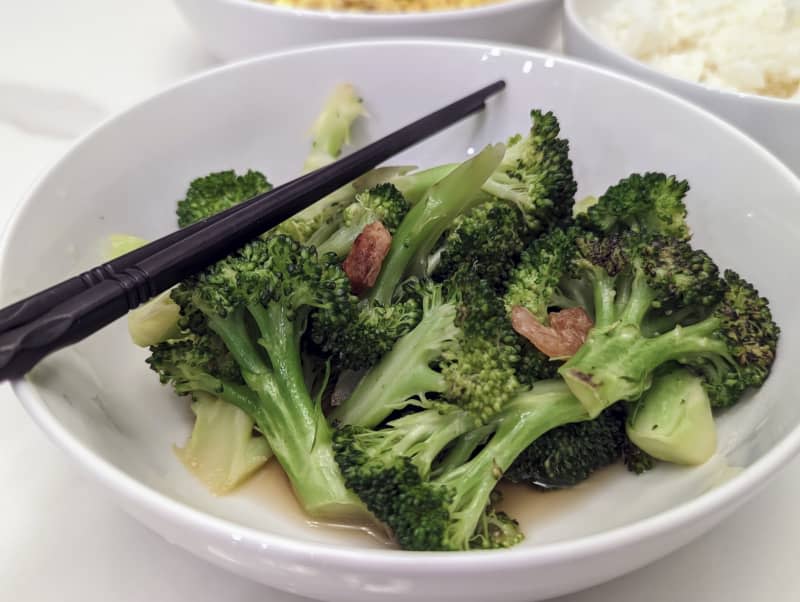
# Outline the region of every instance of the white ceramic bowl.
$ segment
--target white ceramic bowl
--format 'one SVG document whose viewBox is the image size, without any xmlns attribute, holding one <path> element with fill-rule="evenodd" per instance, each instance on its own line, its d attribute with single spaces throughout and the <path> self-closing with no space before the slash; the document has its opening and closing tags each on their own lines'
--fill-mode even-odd
<svg viewBox="0 0 800 602">
<path fill-rule="evenodd" d="M 371 118 L 355 132 L 358 145 L 501 76 L 509 82 L 506 92 L 490 101 L 487 111 L 404 153 L 396 161 L 426 166 L 465 158 L 474 149 L 528 128 L 531 107 L 556 110 L 571 145 L 580 195 L 596 193 L 633 171 L 662 170 L 689 178 L 693 187 L 688 200 L 696 240 L 726 266 L 734 266 L 769 296 L 784 332 L 774 373 L 756 397 L 719 417 L 720 454 L 699 469 L 664 466 L 637 478 L 614 466 L 573 491 L 527 495 L 514 510 L 528 536 L 521 546 L 503 551 L 459 553 L 414 553 L 387 549 L 371 539 L 307 526 L 270 470 L 232 496 L 215 498 L 189 476 L 170 449 L 185 440 L 191 425 L 186 399 L 175 398 L 143 363 L 146 352 L 131 345 L 122 320 L 76 346 L 52 356 L 13 388 L 32 417 L 61 448 L 114 494 L 123 507 L 167 540 L 232 571 L 275 587 L 335 602 L 438 600 L 528 602 L 588 587 L 654 561 L 709 529 L 762 487 L 800 448 L 800 405 L 796 401 L 795 367 L 800 359 L 796 282 L 800 281 L 800 180 L 766 151 L 726 123 L 671 95 L 600 69 L 527 49 L 445 41 L 399 41 L 350 44 L 297 51 L 244 62 L 201 75 L 166 91 L 103 124 L 82 140 L 37 184 L 15 213 L 0 249 L 0 288 L 6 302 L 98 262 L 101 243 L 109 233 L 122 231 L 153 238 L 174 228 L 174 203 L 194 176 L 225 168 L 261 168 L 276 183 L 296 175 L 309 145 L 305 135 L 323 99 L 334 84 L 349 80 L 361 91 Z M 668 125 L 653 132 L 655 118 Z"/>
<path fill-rule="evenodd" d="M 612 68 L 677 94 L 709 110 L 738 127 L 763 144 L 800 175 L 800 102 L 714 89 L 704 85 L 677 78 L 659 71 L 611 46 L 604 38 L 592 29 L 589 24 L 617 0 L 564 0 L 563 41 L 565 53 L 588 61 Z"/>
<path fill-rule="evenodd" d="M 368 38 L 423 37 L 469 38 L 547 48 L 558 35 L 562 0 L 507 0 L 474 8 L 429 12 L 381 13 L 306 10 L 268 4 L 252 0 L 174 0 L 186 20 L 212 52 L 224 59 L 234 59 L 315 44 Z"/>
</svg>

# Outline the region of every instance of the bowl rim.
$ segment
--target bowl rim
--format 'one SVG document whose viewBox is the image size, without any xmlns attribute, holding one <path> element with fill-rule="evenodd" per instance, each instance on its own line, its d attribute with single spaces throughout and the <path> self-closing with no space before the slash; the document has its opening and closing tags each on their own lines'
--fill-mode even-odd
<svg viewBox="0 0 800 602">
<path fill-rule="evenodd" d="M 623 52 L 606 41 L 589 27 L 586 20 L 575 5 L 581 0 L 563 0 L 563 17 L 562 28 L 573 27 L 586 39 L 612 56 L 638 77 L 649 77 L 652 82 L 658 81 L 660 85 L 666 85 L 681 89 L 689 93 L 695 92 L 718 96 L 725 101 L 746 101 L 763 104 L 765 109 L 774 108 L 800 111 L 800 101 L 728 89 L 717 89 L 706 84 L 683 79 L 663 72 Z"/>
<path fill-rule="evenodd" d="M 249 527 L 198 510 L 139 481 L 84 445 L 52 414 L 32 383 L 26 378 L 11 381 L 11 388 L 27 412 L 52 441 L 113 493 L 124 507 L 142 507 L 147 514 L 165 517 L 172 524 L 211 536 L 232 539 L 240 545 L 256 547 L 291 558 L 304 558 L 334 566 L 345 566 L 358 561 L 360 569 L 391 574 L 412 572 L 422 576 L 465 571 L 494 572 L 541 566 L 609 552 L 633 543 L 668 533 L 738 505 L 751 496 L 800 451 L 800 423 L 784 435 L 767 453 L 730 480 L 670 509 L 616 528 L 577 538 L 500 550 L 472 551 L 468 553 L 432 552 L 374 549 L 302 540 Z M 286 57 L 358 48 L 422 46 L 432 48 L 472 49 L 511 54 L 540 61 L 550 61 L 594 72 L 665 97 L 725 129 L 784 174 L 800 193 L 800 178 L 760 144 L 733 126 L 706 110 L 674 94 L 631 77 L 585 61 L 523 46 L 464 39 L 421 38 L 373 39 L 307 46 L 248 58 L 204 71 L 178 81 L 116 112 L 74 141 L 64 153 L 39 176 L 17 203 L 0 237 L 0 283 L 6 271 L 5 260 L 10 244 L 10 234 L 22 219 L 30 202 L 58 168 L 102 130 L 114 127 L 117 121 L 132 111 L 144 110 L 175 90 L 232 70 L 247 69 L 250 64 L 280 60 Z"/>
<path fill-rule="evenodd" d="M 367 22 L 405 21 L 411 23 L 430 21 L 464 20 L 474 18 L 479 18 L 485 15 L 500 14 L 513 11 L 522 6 L 529 5 L 546 5 L 554 0 L 492 0 L 486 4 L 463 8 L 441 9 L 426 11 L 419 10 L 390 12 L 385 11 L 379 12 L 332 10 L 324 10 L 280 5 L 254 0 L 206 0 L 222 5 L 233 7 L 240 7 L 245 10 L 263 11 L 303 18 L 328 19 L 338 21 Z"/>
</svg>

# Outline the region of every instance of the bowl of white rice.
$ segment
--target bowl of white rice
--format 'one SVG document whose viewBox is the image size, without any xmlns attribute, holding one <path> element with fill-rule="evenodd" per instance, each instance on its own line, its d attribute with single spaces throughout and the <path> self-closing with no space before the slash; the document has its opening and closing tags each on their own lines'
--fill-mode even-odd
<svg viewBox="0 0 800 602">
<path fill-rule="evenodd" d="M 800 0 L 566 0 L 564 6 L 564 48 L 566 53 L 621 71 L 676 93 L 708 109 L 742 129 L 764 145 L 800 174 Z"/>
</svg>

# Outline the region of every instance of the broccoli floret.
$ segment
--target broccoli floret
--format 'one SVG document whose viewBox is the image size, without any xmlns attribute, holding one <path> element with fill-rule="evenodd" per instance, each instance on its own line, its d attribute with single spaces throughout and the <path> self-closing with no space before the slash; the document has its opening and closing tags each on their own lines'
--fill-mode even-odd
<svg viewBox="0 0 800 602">
<path fill-rule="evenodd" d="M 646 173 L 644 174 L 633 174 L 608 189 L 597 201 L 576 217 L 577 223 L 582 227 L 605 233 L 629 230 L 636 232 L 647 232 L 688 241 L 690 233 L 686 220 L 686 208 L 683 200 L 689 189 L 689 182 L 661 173 Z"/>
<path fill-rule="evenodd" d="M 341 308 L 335 313 L 325 311 L 315 312 L 312 324 L 312 339 L 334 362 L 339 367 L 354 370 L 364 370 L 373 366 L 392 349 L 396 341 L 410 332 L 419 322 L 422 316 L 422 307 L 416 298 L 396 299 L 388 307 L 375 302 L 356 302 L 348 308 L 348 317 L 344 325 L 342 321 Z"/>
<path fill-rule="evenodd" d="M 526 229 L 521 213 L 513 206 L 496 200 L 492 200 L 479 205 L 469 213 L 458 217 L 450 230 L 444 237 L 443 243 L 437 252 L 433 276 L 440 280 L 444 280 L 459 270 L 467 268 L 494 283 L 503 282 L 507 277 L 517 257 L 524 247 L 523 237 Z"/>
<path fill-rule="evenodd" d="M 365 114 L 362 100 L 353 86 L 349 84 L 340 84 L 334 90 L 327 100 L 321 112 L 317 117 L 312 128 L 312 149 L 304 164 L 304 172 L 310 172 L 329 164 L 336 160 L 340 155 L 343 147 L 349 143 L 352 125 L 357 118 Z"/>
<path fill-rule="evenodd" d="M 521 387 L 516 373 L 519 368 L 522 340 L 514 331 L 506 315 L 502 299 L 491 282 L 466 266 L 462 266 L 445 285 L 457 300 L 458 312 L 456 323 L 462 330 L 462 334 L 454 344 L 443 350 L 440 368 L 445 380 L 446 388 L 443 394 L 449 401 L 470 411 L 485 421 L 498 412 Z"/>
<path fill-rule="evenodd" d="M 628 470 L 633 473 L 639 475 L 654 468 L 656 463 L 655 459 L 633 443 L 629 438 L 626 437 L 622 450 L 623 461 Z"/>
<path fill-rule="evenodd" d="M 346 430 L 336 437 L 336 455 L 348 486 L 357 492 L 373 513 L 388 526 L 402 548 L 416 550 L 462 550 L 478 547 L 498 547 L 515 543 L 521 539 L 521 533 L 514 533 L 513 521 L 496 514 L 491 504 L 492 493 L 497 483 L 519 454 L 541 435 L 553 428 L 573 422 L 587 419 L 587 412 L 561 381 L 539 382 L 533 389 L 519 394 L 493 419 L 494 434 L 477 454 L 463 463 L 443 462 L 448 469 L 436 471 L 431 464 L 456 436 L 487 428 L 470 423 L 471 414 L 462 410 L 450 410 L 455 415 L 468 417 L 463 424 L 448 416 L 447 425 L 455 424 L 445 432 L 444 425 L 430 424 L 427 418 L 430 409 L 400 420 L 412 421 L 417 445 L 405 451 L 386 453 L 385 446 L 372 447 L 372 433 L 353 436 L 353 431 Z M 499 519 L 504 528 L 497 531 L 503 535 L 486 537 L 488 525 Z M 381 429 L 377 437 L 380 442 L 390 436 Z M 418 432 L 418 421 L 423 421 L 427 427 Z"/>
<path fill-rule="evenodd" d="M 593 420 L 569 424 L 553 429 L 537 439 L 520 454 L 504 475 L 510 482 L 523 483 L 544 489 L 555 489 L 571 487 L 586 479 L 595 471 L 617 461 L 621 456 L 626 440 L 625 428 L 626 410 L 619 404 L 615 404 Z"/>
<path fill-rule="evenodd" d="M 177 211 L 178 225 L 182 228 L 211 216 L 258 195 L 269 191 L 272 187 L 263 174 L 249 169 L 244 175 L 239 176 L 232 170 L 227 170 L 210 174 L 192 181 L 184 198 L 177 203 Z"/>
<path fill-rule="evenodd" d="M 409 209 L 410 205 L 396 187 L 389 183 L 383 183 L 363 192 L 356 194 L 354 202 L 344 208 L 341 212 L 337 229 L 326 239 L 318 243 L 315 239 L 316 235 L 310 239 L 310 244 L 316 244 L 319 252 L 323 254 L 331 252 L 340 257 L 347 255 L 354 241 L 367 225 L 374 222 L 381 222 L 390 233 L 394 232 Z"/>
<path fill-rule="evenodd" d="M 626 425 L 626 433 L 631 442 L 644 452 L 656 459 L 678 464 L 695 465 L 704 464 L 716 451 L 716 432 L 710 399 L 703 385 L 703 380 L 683 367 L 671 368 L 655 377 L 652 386 L 637 403 Z"/>
<path fill-rule="evenodd" d="M 319 404 L 310 395 L 304 376 L 301 341 L 312 308 L 334 307 L 349 300 L 349 282 L 341 269 L 327 258 L 319 258 L 314 249 L 303 247 L 285 236 L 277 235 L 250 242 L 239 251 L 179 285 L 174 296 L 184 308 L 183 324 L 202 333 L 204 317 L 206 330 L 218 336 L 255 399 L 245 410 L 257 424 L 290 480 L 300 502 L 311 517 L 331 519 L 353 518 L 363 513 L 363 506 L 345 487 L 334 459 L 331 444 L 332 433 Z"/>
<path fill-rule="evenodd" d="M 493 196 L 516 205 L 521 211 L 527 225 L 532 233 L 541 232 L 553 226 L 571 221 L 574 198 L 577 188 L 569 155 L 569 141 L 559 138 L 560 128 L 558 120 L 552 112 L 544 113 L 540 110 L 533 110 L 531 114 L 532 126 L 527 136 L 515 136 L 509 140 L 502 162 L 483 186 L 483 190 Z"/>
<path fill-rule="evenodd" d="M 573 391 L 586 405 L 592 415 L 618 400 L 636 400 L 650 387 L 655 370 L 663 364 L 673 361 L 691 365 L 703 376 L 713 405 L 726 406 L 735 403 L 746 389 L 760 386 L 768 376 L 775 354 L 779 330 L 772 319 L 767 300 L 759 296 L 755 288 L 731 271 L 726 271 L 722 280 L 709 280 L 710 261 L 704 253 L 692 250 L 686 242 L 673 241 L 670 252 L 642 253 L 640 243 L 626 248 L 630 257 L 627 268 L 614 277 L 607 273 L 595 279 L 601 292 L 596 294 L 595 325 L 581 349 L 558 370 Z M 696 308 L 708 317 L 682 324 L 654 336 L 645 336 L 648 314 L 658 313 L 662 307 L 674 308 L 683 306 L 692 299 Z M 712 305 L 714 287 L 723 291 L 718 301 Z M 648 248 L 662 249 L 670 244 L 663 241 Z M 665 261 L 670 270 L 662 269 Z"/>
<path fill-rule="evenodd" d="M 190 437 L 184 447 L 176 449 L 176 453 L 188 470 L 207 486 L 211 492 L 217 495 L 229 493 L 264 465 L 271 455 L 271 451 L 265 439 L 259 435 L 253 435 L 254 422 L 246 413 L 237 407 L 211 395 L 197 392 L 193 396 L 192 410 L 195 415 L 195 423 Z"/>
<path fill-rule="evenodd" d="M 458 308 L 456 302 L 446 299 L 441 286 L 428 283 L 419 284 L 422 310 L 421 320 L 412 330 L 397 340 L 393 347 L 361 379 L 349 397 L 333 410 L 331 418 L 339 423 L 372 428 L 380 423 L 396 410 L 423 402 L 431 394 L 443 395 L 447 388 L 447 383 L 441 372 L 433 365 L 462 333 L 456 322 Z"/>
</svg>

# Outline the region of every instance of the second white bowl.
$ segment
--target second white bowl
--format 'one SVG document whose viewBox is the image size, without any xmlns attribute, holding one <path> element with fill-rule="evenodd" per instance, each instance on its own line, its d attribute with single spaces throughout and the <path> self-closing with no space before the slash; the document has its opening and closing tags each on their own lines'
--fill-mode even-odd
<svg viewBox="0 0 800 602">
<path fill-rule="evenodd" d="M 604 13 L 617 0 L 564 0 L 563 35 L 564 50 L 567 54 L 612 68 L 680 95 L 687 99 L 700 105 L 740 128 L 767 147 L 800 175 L 800 103 L 786 100 L 715 89 L 665 74 L 633 58 L 614 48 L 590 27 L 590 22 Z"/>
</svg>

